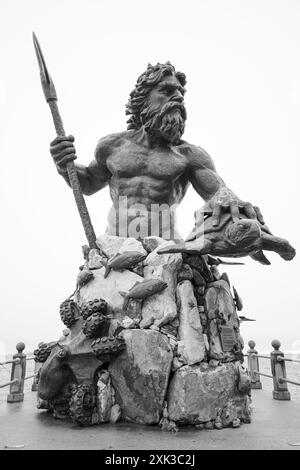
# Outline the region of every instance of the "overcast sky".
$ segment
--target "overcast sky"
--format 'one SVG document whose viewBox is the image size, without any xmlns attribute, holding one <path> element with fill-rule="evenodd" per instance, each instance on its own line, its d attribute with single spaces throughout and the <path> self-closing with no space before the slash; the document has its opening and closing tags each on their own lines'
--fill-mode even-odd
<svg viewBox="0 0 300 470">
<path fill-rule="evenodd" d="M 299 209 L 300 103 L 300 2 L 296 0 L 236 0 L 189 0 L 185 2 L 174 0 L 50 0 L 0 0 L 0 76 L 1 240 L 1 294 L 0 353 L 12 351 L 16 342 L 22 340 L 30 351 L 39 342 L 56 340 L 64 327 L 59 318 L 59 305 L 74 289 L 78 268 L 82 263 L 81 247 L 85 240 L 71 191 L 56 172 L 48 150 L 55 133 L 49 110 L 42 93 L 31 34 L 34 30 L 40 42 L 59 97 L 59 105 L 66 131 L 75 135 L 79 163 L 88 164 L 92 157 L 97 140 L 108 133 L 125 130 L 125 104 L 138 76 L 144 71 L 148 63 L 170 61 L 187 75 L 186 105 L 188 116 L 184 139 L 204 148 L 213 158 L 219 174 L 238 196 L 260 207 L 267 224 L 274 234 L 288 239 L 297 250 L 300 237 Z M 272 339 L 280 338 L 283 350 L 300 349 L 299 282 L 299 257 L 287 263 L 275 254 L 269 254 L 272 266 L 263 266 L 247 257 L 244 267 L 231 267 L 226 270 L 244 301 L 243 314 L 256 319 L 256 323 L 242 324 L 241 332 L 245 340 L 256 339 L 258 349 L 268 349 Z M 86 200 L 97 235 L 104 232 L 110 202 L 107 188 Z M 193 212 L 204 203 L 191 187 L 179 209 L 178 222 L 184 236 L 193 228 Z"/>
</svg>

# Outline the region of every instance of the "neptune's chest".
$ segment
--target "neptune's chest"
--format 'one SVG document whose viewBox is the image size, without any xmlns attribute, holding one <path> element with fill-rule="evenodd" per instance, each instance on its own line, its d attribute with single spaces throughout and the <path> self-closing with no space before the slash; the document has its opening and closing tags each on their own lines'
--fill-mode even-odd
<svg viewBox="0 0 300 470">
<path fill-rule="evenodd" d="M 108 170 L 116 177 L 123 178 L 129 178 L 137 176 L 145 176 L 152 177 L 156 179 L 166 179 L 175 180 L 183 174 L 186 170 L 187 166 L 185 157 L 176 152 L 176 153 L 169 149 L 163 150 L 153 150 L 132 144 L 125 144 L 125 145 L 115 150 L 111 155 L 107 161 Z"/>
</svg>

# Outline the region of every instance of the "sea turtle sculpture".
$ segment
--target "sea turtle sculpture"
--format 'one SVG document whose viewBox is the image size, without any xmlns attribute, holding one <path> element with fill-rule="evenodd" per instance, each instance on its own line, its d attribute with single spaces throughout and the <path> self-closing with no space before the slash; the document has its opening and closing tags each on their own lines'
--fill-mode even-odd
<svg viewBox="0 0 300 470">
<path fill-rule="evenodd" d="M 273 236 L 268 228 L 255 219 L 246 218 L 246 216 L 240 216 L 239 220 L 233 222 L 231 214 L 225 212 L 222 216 L 218 226 L 214 226 L 211 212 L 205 216 L 199 224 L 195 226 L 193 230 L 187 238 L 185 242 L 180 242 L 176 244 L 167 246 L 158 250 L 158 254 L 183 252 L 185 253 L 202 255 L 209 254 L 217 256 L 234 257 L 243 257 L 249 255 L 254 259 L 263 264 L 271 264 L 261 250 L 273 251 L 277 253 L 285 260 L 290 260 L 294 258 L 296 251 L 287 240 Z"/>
</svg>

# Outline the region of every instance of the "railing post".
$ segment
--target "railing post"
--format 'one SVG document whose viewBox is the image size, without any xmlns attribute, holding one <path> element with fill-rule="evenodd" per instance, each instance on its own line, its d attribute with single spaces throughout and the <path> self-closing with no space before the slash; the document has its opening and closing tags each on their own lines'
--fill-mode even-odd
<svg viewBox="0 0 300 470">
<path fill-rule="evenodd" d="M 251 381 L 251 389 L 262 389 L 262 385 L 260 380 L 260 376 L 255 371 L 259 372 L 259 359 L 257 356 L 257 352 L 255 348 L 256 343 L 252 340 L 251 339 L 248 343 L 249 348 L 251 348 L 247 351 L 248 357 L 248 369 Z"/>
<path fill-rule="evenodd" d="M 24 392 L 23 394 L 24 386 L 24 382 L 26 370 L 26 354 L 22 353 L 25 348 L 25 345 L 22 341 L 16 344 L 17 353 L 13 355 L 13 360 L 19 359 L 17 360 L 19 361 L 12 364 L 11 377 L 11 381 L 17 380 L 10 385 L 10 389 L 9 393 L 7 397 L 7 402 L 11 403 L 14 402 L 20 402 L 24 400 Z"/>
<path fill-rule="evenodd" d="M 283 382 L 282 384 L 279 379 L 286 378 L 286 370 L 285 361 L 281 359 L 285 356 L 279 349 L 281 345 L 280 340 L 273 340 L 271 344 L 274 349 L 271 353 L 271 372 L 272 370 L 274 388 L 273 393 L 273 398 L 277 400 L 290 400 L 290 393 L 288 390 L 287 384 Z"/>
</svg>

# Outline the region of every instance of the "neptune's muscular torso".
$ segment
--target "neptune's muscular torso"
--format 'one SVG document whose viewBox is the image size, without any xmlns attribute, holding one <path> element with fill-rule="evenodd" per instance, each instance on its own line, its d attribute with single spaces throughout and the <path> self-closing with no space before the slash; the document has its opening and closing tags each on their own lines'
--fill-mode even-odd
<svg viewBox="0 0 300 470">
<path fill-rule="evenodd" d="M 100 140 L 95 151 L 95 158 L 88 167 L 76 164 L 80 184 L 84 194 L 90 195 L 103 188 L 108 184 L 113 205 L 109 213 L 107 234 L 140 238 L 150 235 L 154 235 L 169 239 L 180 238 L 175 226 L 175 220 L 176 206 L 182 201 L 190 181 L 201 196 L 206 200 L 218 189 L 221 180 L 216 173 L 212 162 L 207 153 L 200 148 L 182 141 L 177 145 L 156 143 L 152 146 L 142 130 L 112 134 Z"/>
</svg>

